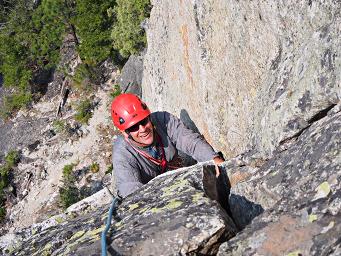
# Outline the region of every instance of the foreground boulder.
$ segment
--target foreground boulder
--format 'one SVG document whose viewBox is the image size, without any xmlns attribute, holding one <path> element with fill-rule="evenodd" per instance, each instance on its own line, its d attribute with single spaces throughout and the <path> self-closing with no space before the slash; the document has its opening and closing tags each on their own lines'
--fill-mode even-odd
<svg viewBox="0 0 341 256">
<path fill-rule="evenodd" d="M 118 213 L 122 220 L 114 225 L 116 232 L 111 235 L 112 245 L 120 254 L 129 255 L 155 255 L 196 254 L 200 253 L 206 255 L 215 253 L 221 242 L 233 236 L 237 231 L 232 221 L 225 211 L 228 192 L 227 177 L 225 172 L 216 180 L 214 166 L 210 165 L 198 165 L 157 179 L 150 184 L 128 198 L 121 206 Z"/>
<path fill-rule="evenodd" d="M 340 142 L 341 134 L 341 103 L 329 112 L 327 116 L 313 124 L 290 142 L 273 158 L 252 174 L 252 169 L 239 170 L 239 176 L 243 176 L 246 180 L 232 187 L 229 201 L 232 214 L 237 225 L 242 228 L 247 227 L 231 240 L 221 246 L 218 255 L 341 255 L 341 245 L 340 241 L 341 227 L 341 146 Z M 247 226 L 254 217 L 251 225 Z M 231 176 L 238 176 L 236 172 Z M 261 212 L 265 212 L 257 217 Z"/>
<path fill-rule="evenodd" d="M 234 236 L 237 230 L 233 222 L 226 212 L 229 189 L 227 174 L 223 170 L 218 180 L 215 176 L 215 170 L 213 165 L 204 165 L 200 164 L 192 167 L 186 168 L 157 177 L 140 190 L 127 197 L 118 208 L 108 236 L 108 250 L 123 255 L 144 255 L 203 254 L 208 255 L 217 253 L 220 244 Z M 87 213 L 80 212 L 61 217 L 48 225 L 36 225 L 32 228 L 23 230 L 10 238 L 20 242 L 6 248 L 0 240 L 4 254 L 15 255 L 59 255 L 63 254 L 70 255 L 99 255 L 101 250 L 100 241 L 100 234 L 104 227 L 104 222 L 107 217 L 109 205 Z"/>
</svg>

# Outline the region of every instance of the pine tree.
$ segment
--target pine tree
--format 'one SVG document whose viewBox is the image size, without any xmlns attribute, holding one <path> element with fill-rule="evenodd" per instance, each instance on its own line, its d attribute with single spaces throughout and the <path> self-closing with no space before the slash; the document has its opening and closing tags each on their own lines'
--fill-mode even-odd
<svg viewBox="0 0 341 256">
<path fill-rule="evenodd" d="M 32 78 L 34 74 L 45 69 L 49 69 L 55 67 L 59 56 L 59 48 L 61 44 L 66 25 L 63 20 L 59 23 L 59 19 L 64 19 L 62 12 L 68 9 L 65 5 L 65 1 L 55 0 L 43 0 L 37 8 L 33 9 L 33 1 L 15 0 L 9 5 L 3 8 L 1 14 L 5 13 L 7 17 L 1 16 L 4 24 L 0 30 L 0 73 L 2 73 L 4 81 L 4 85 L 15 88 L 13 94 L 4 99 L 4 105 L 1 111 L 3 115 L 8 116 L 13 111 L 22 107 L 30 102 L 32 98 L 31 93 L 31 88 Z"/>
<path fill-rule="evenodd" d="M 55 67 L 59 59 L 59 50 L 62 43 L 62 40 L 70 23 L 69 12 L 67 9 L 68 8 L 64 1 L 58 0 L 43 0 L 36 10 L 34 11 L 32 20 L 34 29 L 35 31 L 35 35 L 32 39 L 30 49 L 31 59 L 38 67 L 43 68 L 48 68 Z"/>
<path fill-rule="evenodd" d="M 123 57 L 127 57 L 132 54 L 136 54 L 145 47 L 146 43 L 146 37 L 143 29 L 140 24 L 149 16 L 151 8 L 150 0 L 133 0 L 129 1 L 123 0 L 117 0 L 117 5 L 114 9 L 116 17 L 116 21 L 114 24 L 112 31 L 112 35 L 114 47 L 119 50 Z"/>
<path fill-rule="evenodd" d="M 31 77 L 31 72 L 26 66 L 26 62 L 28 55 L 28 49 L 30 34 L 30 28 L 31 10 L 29 5 L 23 0 L 19 0 L 14 3 L 16 4 L 8 9 L 3 9 L 3 12 L 7 14 L 5 26 L 3 26 L 0 32 L 0 56 L 1 64 L 0 71 L 4 77 L 4 86 L 15 86 L 25 90 Z"/>
<path fill-rule="evenodd" d="M 80 39 L 80 43 L 78 49 L 81 58 L 86 64 L 93 65 L 101 62 L 110 56 L 112 52 L 112 41 L 110 35 L 110 29 L 114 21 L 114 17 L 108 14 L 108 9 L 114 7 L 115 3 L 115 0 L 76 0 L 76 15 L 74 20 L 77 32 Z"/>
</svg>

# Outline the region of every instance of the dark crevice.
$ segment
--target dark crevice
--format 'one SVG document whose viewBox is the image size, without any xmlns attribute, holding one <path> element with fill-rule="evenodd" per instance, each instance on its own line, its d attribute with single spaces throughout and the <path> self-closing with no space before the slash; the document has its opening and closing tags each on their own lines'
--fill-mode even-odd
<svg viewBox="0 0 341 256">
<path fill-rule="evenodd" d="M 313 123 L 318 121 L 328 115 L 326 114 L 333 108 L 338 104 L 333 104 L 331 105 L 325 109 L 321 111 L 316 114 L 307 122 L 311 125 Z"/>
<path fill-rule="evenodd" d="M 285 139 L 279 142 L 279 145 L 282 145 L 293 139 L 297 138 L 306 130 L 314 123 L 322 119 L 327 116 L 328 112 L 338 104 L 333 104 L 315 114 L 314 116 L 307 121 L 308 123 L 308 125 L 292 136 Z"/>
<path fill-rule="evenodd" d="M 226 225 L 225 233 L 220 236 L 214 245 L 211 245 L 212 252 L 217 251 L 220 245 L 225 242 L 229 240 L 251 223 L 252 220 L 264 212 L 264 210 L 261 205 L 250 201 L 242 195 L 231 194 L 231 184 L 228 176 L 226 172 L 221 169 L 220 174 L 217 179 L 216 174 L 215 165 L 209 164 L 203 166 L 203 186 L 205 194 L 207 197 L 218 202 L 222 208 L 229 218 L 228 219 Z"/>
<path fill-rule="evenodd" d="M 221 206 L 228 214 L 232 219 L 232 216 L 229 209 L 228 202 L 228 197 L 230 193 L 230 184 L 226 183 L 228 182 L 228 177 L 224 177 L 226 176 L 225 172 L 221 172 L 221 173 L 217 179 L 216 175 L 215 166 L 213 165 L 204 165 L 203 168 L 203 173 L 204 175 L 203 180 L 203 184 L 205 195 L 209 197 L 212 200 L 214 200 L 218 202 Z"/>
<path fill-rule="evenodd" d="M 215 173 L 215 165 L 206 165 L 203 167 L 204 172 L 203 185 L 206 196 L 213 200 L 217 201 L 233 222 L 238 231 L 243 229 L 256 217 L 264 211 L 261 205 L 257 204 L 246 199 L 245 197 L 233 194 L 230 193 L 231 185 L 228 177 L 225 171 L 221 171 L 219 176 L 220 177 L 216 178 Z"/>
<path fill-rule="evenodd" d="M 215 165 L 211 164 L 203 165 L 203 187 L 205 195 L 212 200 L 216 201 L 220 206 L 224 213 L 225 217 L 225 229 L 220 234 L 216 234 L 216 241 L 212 242 L 206 241 L 208 244 L 204 244 L 195 250 L 195 255 L 216 255 L 218 251 L 221 244 L 233 238 L 240 230 L 229 207 L 229 198 L 231 185 L 226 172 L 221 170 L 220 175 L 216 177 Z M 209 244 L 209 248 L 205 247 Z"/>
<path fill-rule="evenodd" d="M 264 211 L 263 207 L 259 204 L 256 203 L 249 200 L 244 196 L 236 194 L 231 194 L 229 200 L 229 204 L 231 215 L 239 231 L 243 230 L 244 228 L 252 222 L 252 220 L 264 212 Z"/>
</svg>

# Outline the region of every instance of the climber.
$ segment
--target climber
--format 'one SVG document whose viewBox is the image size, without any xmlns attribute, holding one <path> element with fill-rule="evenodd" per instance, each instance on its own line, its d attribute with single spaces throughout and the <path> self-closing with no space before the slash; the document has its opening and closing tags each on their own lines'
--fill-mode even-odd
<svg viewBox="0 0 341 256">
<path fill-rule="evenodd" d="M 124 197 L 133 192 L 156 176 L 166 171 L 176 169 L 184 166 L 181 159 L 178 155 L 178 149 L 198 161 L 203 161 L 214 160 L 216 167 L 216 175 L 219 176 L 219 169 L 217 165 L 224 161 L 223 157 L 218 153 L 206 142 L 202 136 L 185 127 L 181 120 L 167 112 L 157 112 L 151 113 L 146 104 L 138 97 L 132 94 L 121 94 L 114 99 L 111 106 L 111 113 L 114 125 L 121 131 L 122 136 L 120 136 L 114 141 L 113 152 L 113 176 L 115 181 L 119 196 Z"/>
</svg>

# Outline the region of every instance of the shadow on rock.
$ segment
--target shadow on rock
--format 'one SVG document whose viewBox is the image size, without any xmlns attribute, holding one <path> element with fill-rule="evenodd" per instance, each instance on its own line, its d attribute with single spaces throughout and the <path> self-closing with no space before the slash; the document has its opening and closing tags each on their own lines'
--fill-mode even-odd
<svg viewBox="0 0 341 256">
<path fill-rule="evenodd" d="M 264 212 L 264 211 L 263 207 L 259 204 L 250 201 L 243 196 L 242 196 L 235 194 L 230 194 L 229 201 L 230 214 L 238 228 L 239 230 L 243 229 L 249 224 L 250 224 L 253 219 Z"/>
<path fill-rule="evenodd" d="M 180 115 L 180 119 L 187 127 L 195 132 L 200 134 L 200 132 L 195 124 L 192 120 L 187 111 L 188 110 L 182 109 L 181 110 Z"/>
<path fill-rule="evenodd" d="M 230 189 L 231 187 L 230 181 L 226 172 L 222 171 L 218 179 L 214 176 L 214 165 L 207 165 L 203 167 L 204 171 L 204 177 L 203 182 L 206 195 L 213 200 L 218 201 L 221 206 L 233 220 L 239 230 L 243 229 L 256 217 L 264 212 L 263 208 L 260 204 L 250 201 L 245 197 L 237 194 L 231 193 Z M 222 195 L 229 195 L 228 198 Z"/>
</svg>

